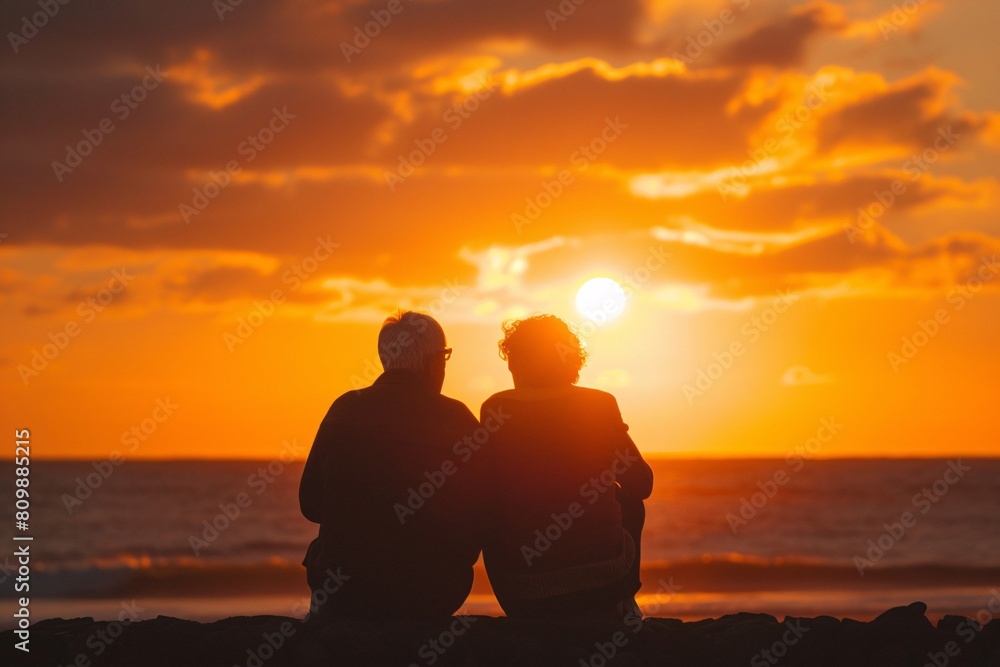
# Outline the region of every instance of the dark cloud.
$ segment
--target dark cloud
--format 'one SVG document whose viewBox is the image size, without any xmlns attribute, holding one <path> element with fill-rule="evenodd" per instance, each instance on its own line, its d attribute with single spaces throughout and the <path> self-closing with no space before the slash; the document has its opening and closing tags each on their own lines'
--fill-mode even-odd
<svg viewBox="0 0 1000 667">
<path fill-rule="evenodd" d="M 646 14 L 642 0 L 625 0 L 613 3 L 589 2 L 567 15 L 565 21 L 549 21 L 546 10 L 558 11 L 559 1 L 517 0 L 497 4 L 474 0 L 400 1 L 402 11 L 386 19 L 387 0 L 336 3 L 320 0 L 271 3 L 239 3 L 232 11 L 218 12 L 217 4 L 203 0 L 155 1 L 136 3 L 124 1 L 64 6 L 16 55 L 19 68 L 80 73 L 127 62 L 158 63 L 174 62 L 208 45 L 227 65 L 239 71 L 309 74 L 332 70 L 398 69 L 424 57 L 476 46 L 491 40 L 524 40 L 544 48 L 560 50 L 593 48 L 619 52 L 635 45 L 635 29 Z M 15 0 L 0 7 L 0 25 L 16 30 L 23 17 L 39 12 L 37 0 Z M 355 43 L 363 47 L 347 61 L 340 43 Z M 366 31 L 374 37 L 356 37 L 356 30 Z M 377 17 L 386 25 L 375 25 Z"/>
<path fill-rule="evenodd" d="M 938 70 L 930 70 L 904 82 L 873 94 L 858 102 L 847 105 L 822 117 L 817 132 L 818 151 L 825 154 L 839 147 L 905 146 L 918 150 L 933 147 L 936 141 L 948 151 L 963 137 L 967 138 L 987 128 L 987 121 L 971 113 L 955 113 L 948 102 L 949 87 L 955 81 L 952 77 Z M 938 140 L 945 133 L 945 141 Z"/>
<path fill-rule="evenodd" d="M 718 59 L 718 64 L 741 67 L 759 65 L 787 68 L 796 66 L 802 63 L 808 41 L 819 33 L 839 31 L 848 25 L 841 6 L 821 1 L 793 8 L 788 15 L 759 26 L 747 35 L 727 44 Z"/>
<path fill-rule="evenodd" d="M 525 72 L 598 54 L 623 69 L 649 46 L 635 45 L 635 27 L 644 19 L 641 2 L 584 3 L 553 29 L 544 13 L 559 3 L 408 2 L 354 62 L 347 63 L 338 45 L 386 3 L 242 3 L 220 21 L 210 1 L 164 2 L 66 5 L 17 55 L 7 52 L 0 63 L 0 86 L 8 103 L 0 107 L 0 186 L 8 244 L 103 245 L 137 248 L 246 250 L 292 259 L 309 248 L 316 236 L 330 235 L 345 247 L 336 270 L 406 282 L 437 271 L 469 278 L 471 269 L 456 258 L 461 248 L 517 244 L 563 234 L 591 235 L 608 229 L 639 230 L 682 215 L 730 230 L 788 230 L 836 220 L 850 221 L 899 175 L 873 169 L 852 175 L 791 179 L 784 187 L 756 185 L 747 197 L 725 200 L 714 190 L 654 201 L 633 196 L 627 178 L 644 171 L 704 172 L 745 162 L 749 143 L 792 93 L 784 80 L 763 87 L 747 64 L 795 65 L 811 36 L 843 28 L 837 6 L 822 2 L 804 5 L 727 46 L 728 68 L 682 73 L 636 73 L 597 64 L 493 94 L 455 128 L 443 116 L 462 95 L 431 92 L 428 78 L 414 69 L 438 55 L 453 65 L 465 56 L 501 54 L 502 66 Z M 843 108 L 817 113 L 819 150 L 901 144 L 924 148 L 943 123 L 962 134 L 979 132 L 981 116 L 957 112 L 948 97 L 949 75 L 931 71 Z M 233 159 L 265 180 L 229 183 L 186 225 L 178 209 Z M 969 198 L 955 183 L 926 179 L 908 186 L 889 217 L 935 201 Z M 574 181 L 520 234 L 511 221 L 561 168 L 571 169 Z M 381 176 L 441 126 L 448 137 L 393 193 Z M 51 165 L 108 116 L 116 128 L 59 184 Z M 123 119 L 114 116 L 110 104 L 140 82 L 146 65 L 174 72 Z M 230 104 L 215 109 L 193 99 L 199 81 L 224 87 L 246 84 L 256 77 L 259 85 Z M 242 142 L 266 126 L 276 108 L 296 116 L 250 163 Z M 3 26 L 17 26 L 22 16 L 37 11 L 36 2 L 11 2 L 0 9 Z M 601 146 L 610 122 L 622 131 L 582 169 L 583 146 Z M 221 274 L 201 278 L 206 297 L 230 289 Z M 254 275 L 230 273 L 225 280 L 259 287 Z M 500 39 L 508 50 L 486 49 L 487 41 Z M 315 169 L 316 177 L 302 178 L 299 169 Z"/>
<path fill-rule="evenodd" d="M 265 293 L 271 289 L 274 282 L 274 278 L 254 269 L 246 267 L 219 267 L 196 272 L 191 275 L 177 275 L 167 278 L 163 287 L 169 292 L 180 294 L 183 298 L 207 302 L 225 301 L 237 297 L 249 297 Z"/>
<path fill-rule="evenodd" d="M 67 162 L 67 145 L 76 149 L 81 142 L 94 144 L 78 169 L 63 177 L 63 183 L 72 182 L 82 172 L 107 168 L 127 173 L 137 170 L 220 168 L 229 160 L 247 161 L 251 152 L 240 153 L 241 143 L 268 126 L 276 109 L 294 116 L 265 149 L 252 152 L 270 166 L 309 163 L 336 164 L 358 160 L 368 149 L 374 128 L 390 115 L 385 106 L 367 98 L 348 98 L 326 82 L 288 80 L 266 84 L 229 106 L 216 110 L 189 100 L 188 90 L 167 76 L 139 102 L 131 101 L 131 90 L 142 81 L 142 74 L 88 79 L 70 83 L 23 80 L 7 83 L 5 91 L 19 101 L 0 110 L 0 129 L 9 147 L 4 159 L 6 169 L 39 169 L 38 178 L 47 170 L 50 183 L 59 184 L 51 162 Z M 120 99 L 127 95 L 134 109 Z M 100 131 L 102 121 L 112 130 Z"/>
<path fill-rule="evenodd" d="M 376 39 L 376 46 L 385 45 L 420 53 L 435 50 L 451 49 L 492 39 L 524 39 L 543 47 L 558 49 L 586 47 L 619 51 L 635 45 L 634 30 L 645 15 L 645 3 L 638 1 L 572 3 L 559 0 L 512 0 L 501 3 L 482 2 L 475 0 L 444 0 L 436 2 L 403 2 L 403 10 Z M 362 26 L 373 19 L 371 12 L 385 9 L 385 0 L 358 3 L 344 12 L 343 23 L 353 27 Z"/>
<path fill-rule="evenodd" d="M 733 299 L 763 295 L 785 288 L 796 290 L 812 287 L 836 287 L 853 272 L 879 270 L 893 277 L 891 282 L 906 288 L 928 288 L 963 281 L 981 262 L 983 257 L 994 257 L 1000 250 L 1000 241 L 984 236 L 954 234 L 915 248 L 909 247 L 879 227 L 874 227 L 869 233 L 853 242 L 840 229 L 783 245 L 763 246 L 768 237 L 737 240 L 722 235 L 713 239 L 712 229 L 693 230 L 706 241 L 698 243 L 673 239 L 662 240 L 653 235 L 638 232 L 626 237 L 598 234 L 530 256 L 526 279 L 529 284 L 541 286 L 551 281 L 563 280 L 577 272 L 582 276 L 598 267 L 627 281 L 641 274 L 647 279 L 638 286 L 653 289 L 662 284 L 708 284 L 714 297 Z M 654 272 L 642 273 L 641 269 L 650 258 L 666 258 Z M 942 265 L 950 267 L 950 273 L 941 270 Z"/>
<path fill-rule="evenodd" d="M 738 158 L 746 148 L 746 137 L 779 102 L 774 97 L 756 105 L 744 105 L 734 113 L 726 112 L 727 105 L 742 93 L 746 81 L 740 74 L 708 78 L 689 77 L 684 75 L 634 76 L 612 81 L 588 68 L 508 93 L 497 91 L 483 101 L 474 100 L 477 108 L 464 119 L 450 111 L 448 106 L 406 130 L 395 149 L 404 155 L 413 149 L 416 141 L 427 139 L 435 127 L 443 128 L 447 137 L 434 156 L 435 161 L 458 164 L 551 165 L 570 167 L 574 157 L 591 162 L 649 169 L 684 168 L 721 165 Z M 582 150 L 593 141 L 600 148 L 603 134 L 616 137 L 595 160 Z M 398 156 L 387 150 L 390 159 Z M 447 119 L 462 121 L 449 124 Z"/>
</svg>

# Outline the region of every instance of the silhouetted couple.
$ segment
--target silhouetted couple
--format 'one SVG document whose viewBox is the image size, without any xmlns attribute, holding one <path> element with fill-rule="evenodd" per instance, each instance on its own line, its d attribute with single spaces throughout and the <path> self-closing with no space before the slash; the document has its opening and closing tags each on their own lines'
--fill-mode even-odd
<svg viewBox="0 0 1000 667">
<path fill-rule="evenodd" d="M 406 312 L 386 320 L 378 336 L 379 357 L 385 370 L 370 387 L 345 393 L 332 404 L 320 427 L 304 470 L 300 488 L 300 507 L 305 517 L 321 526 L 304 562 L 317 616 L 390 615 L 421 618 L 453 615 L 469 595 L 480 550 L 497 599 L 508 616 L 618 618 L 635 608 L 634 596 L 639 589 L 640 536 L 644 519 L 643 501 L 652 491 L 652 473 L 630 438 L 612 394 L 575 386 L 587 355 L 577 335 L 560 319 L 545 314 L 506 324 L 499 355 L 507 361 L 515 388 L 494 394 L 482 405 L 479 421 L 463 403 L 440 394 L 450 353 L 441 325 L 428 315 Z"/>
</svg>

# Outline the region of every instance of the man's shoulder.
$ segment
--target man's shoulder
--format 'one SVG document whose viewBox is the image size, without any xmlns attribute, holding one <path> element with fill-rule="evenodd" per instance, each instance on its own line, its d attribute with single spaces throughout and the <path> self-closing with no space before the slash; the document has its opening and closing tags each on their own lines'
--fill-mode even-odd
<svg viewBox="0 0 1000 667">
<path fill-rule="evenodd" d="M 335 399 L 331 406 L 331 411 L 337 408 L 341 408 L 346 407 L 364 400 L 365 393 L 369 391 L 370 387 L 348 391 L 342 394 Z"/>
<path fill-rule="evenodd" d="M 346 392 L 338 397 L 331 406 L 331 411 L 374 403 L 376 404 L 386 401 L 394 401 L 399 400 L 399 395 L 386 395 L 373 386 L 363 388 Z M 421 404 L 425 405 L 429 404 L 440 410 L 449 414 L 462 414 L 473 415 L 468 407 L 461 401 L 441 394 L 429 391 L 422 391 L 415 395 L 410 395 L 407 400 L 416 400 Z"/>
</svg>

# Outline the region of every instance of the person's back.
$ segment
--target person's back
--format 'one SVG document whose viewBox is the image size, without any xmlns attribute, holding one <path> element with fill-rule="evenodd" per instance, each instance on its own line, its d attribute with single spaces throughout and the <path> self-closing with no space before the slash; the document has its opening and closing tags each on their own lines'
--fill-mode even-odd
<svg viewBox="0 0 1000 667">
<path fill-rule="evenodd" d="M 616 483 L 640 497 L 648 495 L 646 466 L 627 433 L 614 398 L 605 392 L 573 386 L 550 390 L 509 390 L 492 396 L 483 404 L 483 411 L 502 410 L 511 416 L 492 437 L 487 451 L 491 474 L 500 482 L 493 488 L 495 526 L 486 554 L 491 567 L 522 572 L 546 572 L 585 563 L 612 559 L 622 553 L 622 523 Z"/>
<path fill-rule="evenodd" d="M 560 319 L 550 316 L 537 316 L 506 325 L 500 355 L 507 360 L 516 388 L 493 395 L 483 404 L 481 415 L 496 413 L 508 415 L 483 449 L 491 480 L 490 530 L 483 550 L 486 567 L 497 598 L 508 615 L 526 616 L 613 613 L 635 603 L 631 599 L 639 587 L 639 553 L 644 510 L 642 500 L 650 494 L 653 476 L 628 434 L 614 397 L 604 392 L 574 386 L 586 356 L 576 335 Z"/>
<path fill-rule="evenodd" d="M 300 506 L 305 517 L 320 524 L 320 538 L 307 560 L 308 576 L 313 591 L 323 587 L 323 580 L 333 574 L 343 582 L 336 591 L 324 596 L 322 615 L 398 615 L 422 617 L 454 614 L 468 595 L 481 545 L 479 508 L 482 483 L 477 461 L 463 462 L 452 448 L 478 428 L 478 422 L 465 405 L 443 396 L 421 373 L 403 368 L 390 368 L 370 387 L 344 394 L 334 402 L 320 428 L 304 471 L 300 489 Z"/>
</svg>

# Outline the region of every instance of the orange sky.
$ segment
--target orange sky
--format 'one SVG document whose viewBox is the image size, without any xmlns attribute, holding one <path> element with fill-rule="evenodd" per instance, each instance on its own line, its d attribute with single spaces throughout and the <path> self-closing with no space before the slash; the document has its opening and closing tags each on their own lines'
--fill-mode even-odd
<svg viewBox="0 0 1000 667">
<path fill-rule="evenodd" d="M 0 12 L 9 39 L 1 62 L 4 214 L 0 229 L 0 392 L 7 428 L 31 428 L 36 458 L 276 457 L 293 442 L 303 456 L 328 405 L 341 392 L 370 383 L 378 369 L 374 342 L 382 319 L 396 307 L 426 309 L 442 321 L 453 349 L 444 391 L 472 407 L 511 383 L 495 347 L 504 318 L 552 311 L 582 327 L 591 356 L 580 383 L 614 392 L 643 452 L 684 456 L 783 456 L 804 448 L 819 456 L 995 455 L 997 447 L 995 332 L 1000 324 L 1000 203 L 997 179 L 1000 109 L 992 35 L 997 9 L 989 3 L 922 2 L 909 12 L 890 2 L 629 1 L 584 4 L 562 17 L 558 2 L 405 2 L 387 19 L 385 2 L 240 4 L 219 16 L 212 3 L 66 5 L 29 39 L 18 32 L 35 3 L 9 2 Z M 576 290 L 589 277 L 617 278 L 629 294 L 624 313 L 614 321 L 592 325 L 573 307 Z"/>
</svg>

